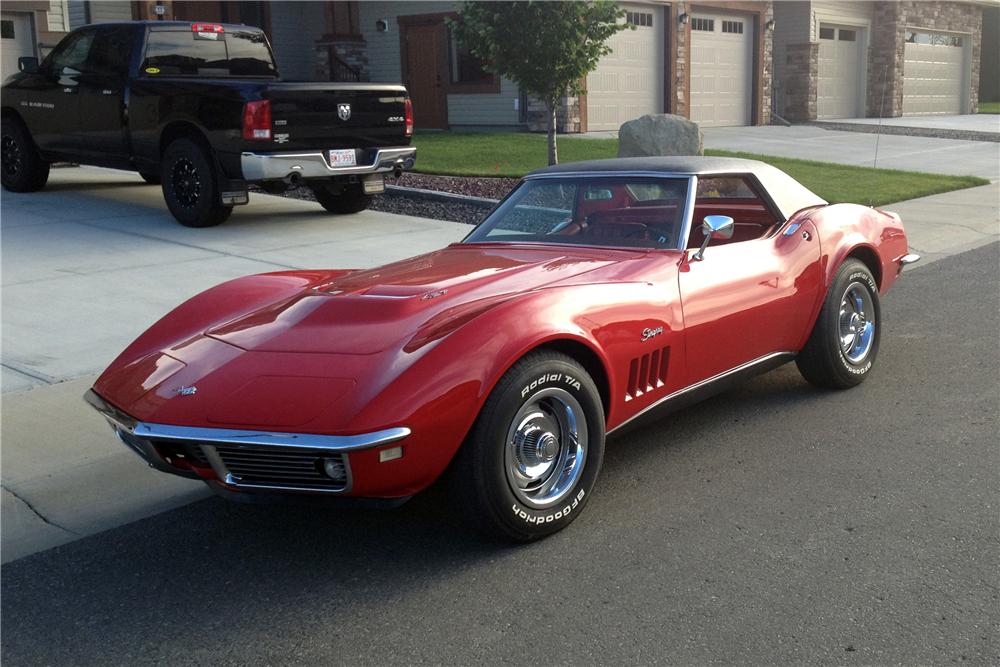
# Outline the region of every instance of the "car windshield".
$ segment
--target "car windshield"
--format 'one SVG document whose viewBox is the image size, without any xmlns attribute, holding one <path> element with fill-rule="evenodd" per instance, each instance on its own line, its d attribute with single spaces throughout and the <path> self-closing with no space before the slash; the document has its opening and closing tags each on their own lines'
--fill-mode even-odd
<svg viewBox="0 0 1000 667">
<path fill-rule="evenodd" d="M 465 243 L 489 242 L 542 243 L 664 249 L 677 247 L 682 228 L 688 189 L 688 179 L 675 177 L 596 176 L 553 177 L 527 179 L 465 239 Z"/>
</svg>

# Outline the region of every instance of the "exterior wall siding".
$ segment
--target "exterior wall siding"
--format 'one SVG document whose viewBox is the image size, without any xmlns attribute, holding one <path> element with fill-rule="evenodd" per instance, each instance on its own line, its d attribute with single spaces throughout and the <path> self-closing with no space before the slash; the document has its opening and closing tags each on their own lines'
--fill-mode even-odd
<svg viewBox="0 0 1000 667">
<path fill-rule="evenodd" d="M 324 10 L 322 2 L 299 2 L 281 1 L 270 4 L 271 20 L 271 42 L 279 72 L 284 80 L 313 80 L 316 67 L 316 57 L 313 45 L 322 35 L 325 28 Z"/>
<path fill-rule="evenodd" d="M 70 30 L 75 29 L 87 23 L 87 9 L 85 0 L 68 0 L 67 6 L 69 23 Z"/>
<path fill-rule="evenodd" d="M 398 83 L 402 81 L 402 62 L 399 17 L 406 16 L 452 12 L 456 10 L 456 4 L 449 1 L 417 2 L 361 2 L 359 17 L 361 31 L 367 46 L 369 80 L 375 82 Z M 514 102 L 518 97 L 518 88 L 512 81 L 502 79 L 500 94 L 459 94 L 449 93 L 447 97 L 449 125 L 458 127 L 465 126 L 505 126 L 520 127 L 519 111 L 514 108 Z M 385 19 L 390 27 L 387 32 L 376 31 L 376 22 L 380 19 Z"/>
</svg>

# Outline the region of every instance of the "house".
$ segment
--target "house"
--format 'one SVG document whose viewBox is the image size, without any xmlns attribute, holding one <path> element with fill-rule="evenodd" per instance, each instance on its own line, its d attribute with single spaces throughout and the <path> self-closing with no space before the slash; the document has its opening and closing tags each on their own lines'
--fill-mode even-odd
<svg viewBox="0 0 1000 667">
<path fill-rule="evenodd" d="M 935 113 L 973 113 L 979 103 L 980 63 L 998 60 L 997 41 L 983 42 L 983 10 L 995 11 L 999 0 L 784 0 L 780 1 L 722 0 L 688 1 L 637 0 L 619 3 L 633 27 L 610 38 L 611 52 L 586 79 L 586 94 L 564 98 L 558 115 L 560 132 L 616 130 L 623 122 L 647 113 L 669 112 L 688 117 L 705 127 L 770 124 L 774 114 L 798 122 L 847 117 Z M 107 20 L 155 18 L 246 23 L 261 26 L 269 35 L 281 73 L 285 78 L 406 83 L 414 102 L 417 127 L 425 129 L 545 129 L 544 108 L 510 81 L 483 71 L 482 63 L 453 38 L 444 19 L 456 15 L 458 3 L 448 0 L 299 2 L 141 0 L 129 3 L 110 0 L 69 0 L 62 4 L 71 27 Z M 57 5 L 56 1 L 19 4 Z"/>
<path fill-rule="evenodd" d="M 918 1 L 878 2 L 815 0 L 775 2 L 774 60 L 776 113 L 793 122 L 858 117 L 975 113 L 978 103 L 981 55 L 981 47 L 986 47 L 995 62 L 998 53 L 995 38 L 990 45 L 982 40 L 983 9 L 997 2 Z"/>
<path fill-rule="evenodd" d="M 64 0 L 5 0 L 0 11 L 0 79 L 4 79 L 8 76 L 18 71 L 17 64 L 18 58 L 27 56 L 42 57 L 69 31 L 67 4 Z"/>
</svg>

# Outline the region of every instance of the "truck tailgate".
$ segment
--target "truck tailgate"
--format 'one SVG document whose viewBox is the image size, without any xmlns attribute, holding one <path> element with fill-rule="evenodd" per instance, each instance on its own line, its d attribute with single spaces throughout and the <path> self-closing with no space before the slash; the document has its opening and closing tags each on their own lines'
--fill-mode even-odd
<svg viewBox="0 0 1000 667">
<path fill-rule="evenodd" d="M 271 103 L 273 146 L 282 151 L 395 146 L 409 145 L 411 139 L 406 136 L 404 101 L 407 93 L 403 86 L 360 83 L 279 83 L 268 84 L 265 96 Z"/>
</svg>

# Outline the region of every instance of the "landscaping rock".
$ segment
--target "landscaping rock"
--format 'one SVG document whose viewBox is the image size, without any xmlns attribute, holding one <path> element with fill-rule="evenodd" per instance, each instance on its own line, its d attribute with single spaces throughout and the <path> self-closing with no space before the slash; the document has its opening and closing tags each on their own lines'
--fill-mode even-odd
<svg viewBox="0 0 1000 667">
<path fill-rule="evenodd" d="M 669 114 L 648 114 L 623 124 L 619 131 L 619 157 L 703 155 L 703 135 L 696 124 L 683 117 Z"/>
</svg>

